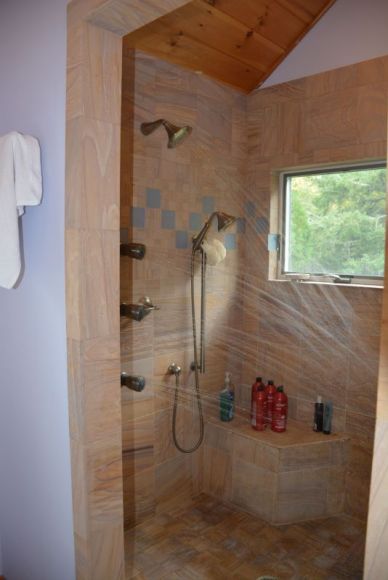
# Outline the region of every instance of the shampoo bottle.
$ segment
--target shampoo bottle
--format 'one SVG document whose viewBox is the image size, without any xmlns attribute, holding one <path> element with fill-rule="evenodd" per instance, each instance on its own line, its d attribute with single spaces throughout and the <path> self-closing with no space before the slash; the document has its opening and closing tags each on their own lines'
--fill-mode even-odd
<svg viewBox="0 0 388 580">
<path fill-rule="evenodd" d="M 323 419 L 323 433 L 325 434 L 329 434 L 331 433 L 331 429 L 333 412 L 333 405 L 331 401 L 327 401 L 325 404 L 324 408 Z"/>
<path fill-rule="evenodd" d="M 273 411 L 271 427 L 272 431 L 280 433 L 286 431 L 287 420 L 288 414 L 288 398 L 284 391 L 283 386 L 278 386 L 274 398 Z"/>
<path fill-rule="evenodd" d="M 267 412 L 267 397 L 264 385 L 260 384 L 255 393 L 255 421 L 252 425 L 253 428 L 258 431 L 264 431 L 266 426 L 265 419 Z"/>
<path fill-rule="evenodd" d="M 266 424 L 270 426 L 271 426 L 272 422 L 273 409 L 274 403 L 274 399 L 276 391 L 276 386 L 275 386 L 273 381 L 268 379 L 268 383 L 265 389 L 267 397 L 267 401 Z"/>
<path fill-rule="evenodd" d="M 256 377 L 256 381 L 252 384 L 251 393 L 251 424 L 254 429 L 256 425 L 256 393 L 259 387 L 263 384 L 262 382 L 262 378 L 260 377 Z"/>
<path fill-rule="evenodd" d="M 234 416 L 234 391 L 233 386 L 231 382 L 231 377 L 229 372 L 226 372 L 225 375 L 224 387 L 220 394 L 220 420 L 226 422 L 231 421 Z"/>
<path fill-rule="evenodd" d="M 314 416 L 314 423 L 313 430 L 317 432 L 322 432 L 323 428 L 323 419 L 324 407 L 321 396 L 317 396 L 317 402 L 315 403 Z"/>
</svg>

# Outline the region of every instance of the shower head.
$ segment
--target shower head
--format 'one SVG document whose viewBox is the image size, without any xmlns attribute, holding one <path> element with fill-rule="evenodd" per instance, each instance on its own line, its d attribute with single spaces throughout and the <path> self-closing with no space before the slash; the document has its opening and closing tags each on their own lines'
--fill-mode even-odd
<svg viewBox="0 0 388 580">
<path fill-rule="evenodd" d="M 143 135 L 149 135 L 162 125 L 165 127 L 168 137 L 168 148 L 174 148 L 180 144 L 186 137 L 190 135 L 192 131 L 192 127 L 188 126 L 179 127 L 175 125 L 164 119 L 159 119 L 152 122 L 142 123 L 140 128 Z"/>
<path fill-rule="evenodd" d="M 226 229 L 235 222 L 236 218 L 235 217 L 230 215 L 223 212 L 216 212 L 216 216 L 218 221 L 218 231 L 222 231 L 222 230 Z"/>
<path fill-rule="evenodd" d="M 205 238 L 214 218 L 217 218 L 217 222 L 218 232 L 222 231 L 226 229 L 235 222 L 236 218 L 230 215 L 223 212 L 213 212 L 200 231 L 193 239 L 193 252 L 196 252 L 200 247 Z"/>
</svg>

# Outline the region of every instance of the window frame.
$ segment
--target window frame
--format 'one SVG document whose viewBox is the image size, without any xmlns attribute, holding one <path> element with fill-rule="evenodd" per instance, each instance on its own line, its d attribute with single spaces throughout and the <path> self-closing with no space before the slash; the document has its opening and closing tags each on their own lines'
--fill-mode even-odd
<svg viewBox="0 0 388 580">
<path fill-rule="evenodd" d="M 317 273 L 303 273 L 286 271 L 287 247 L 289 225 L 290 207 L 290 197 L 287 186 L 289 183 L 288 179 L 297 176 L 312 175 L 328 173 L 333 173 L 375 168 L 384 168 L 388 171 L 386 159 L 378 159 L 359 162 L 335 164 L 320 166 L 286 169 L 278 172 L 277 177 L 277 185 L 278 193 L 277 197 L 278 213 L 278 223 L 277 234 L 279 238 L 277 251 L 276 270 L 275 276 L 277 280 L 302 282 L 303 283 L 314 283 L 351 286 L 365 286 L 382 288 L 384 285 L 384 276 L 379 277 L 348 275 L 333 273 L 333 275 Z M 384 217 L 387 218 L 387 212 Z"/>
</svg>

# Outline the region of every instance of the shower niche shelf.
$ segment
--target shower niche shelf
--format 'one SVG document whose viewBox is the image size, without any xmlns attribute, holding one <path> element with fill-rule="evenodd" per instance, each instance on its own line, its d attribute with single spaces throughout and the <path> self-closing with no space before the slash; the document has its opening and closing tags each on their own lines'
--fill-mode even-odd
<svg viewBox="0 0 388 580">
<path fill-rule="evenodd" d="M 143 260 L 145 256 L 146 252 L 146 247 L 144 244 L 132 242 L 127 243 L 120 243 L 120 256 L 127 256 L 139 260 Z"/>
</svg>

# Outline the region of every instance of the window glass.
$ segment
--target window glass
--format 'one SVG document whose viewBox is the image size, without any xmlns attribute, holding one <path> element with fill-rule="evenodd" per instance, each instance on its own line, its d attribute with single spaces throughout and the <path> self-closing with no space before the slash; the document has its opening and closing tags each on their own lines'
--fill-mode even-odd
<svg viewBox="0 0 388 580">
<path fill-rule="evenodd" d="M 343 276 L 368 277 L 382 277 L 384 273 L 384 255 L 386 199 L 386 166 L 381 164 L 367 167 L 356 167 L 318 172 L 310 172 L 284 175 L 284 224 L 283 273 L 332 274 Z"/>
</svg>

